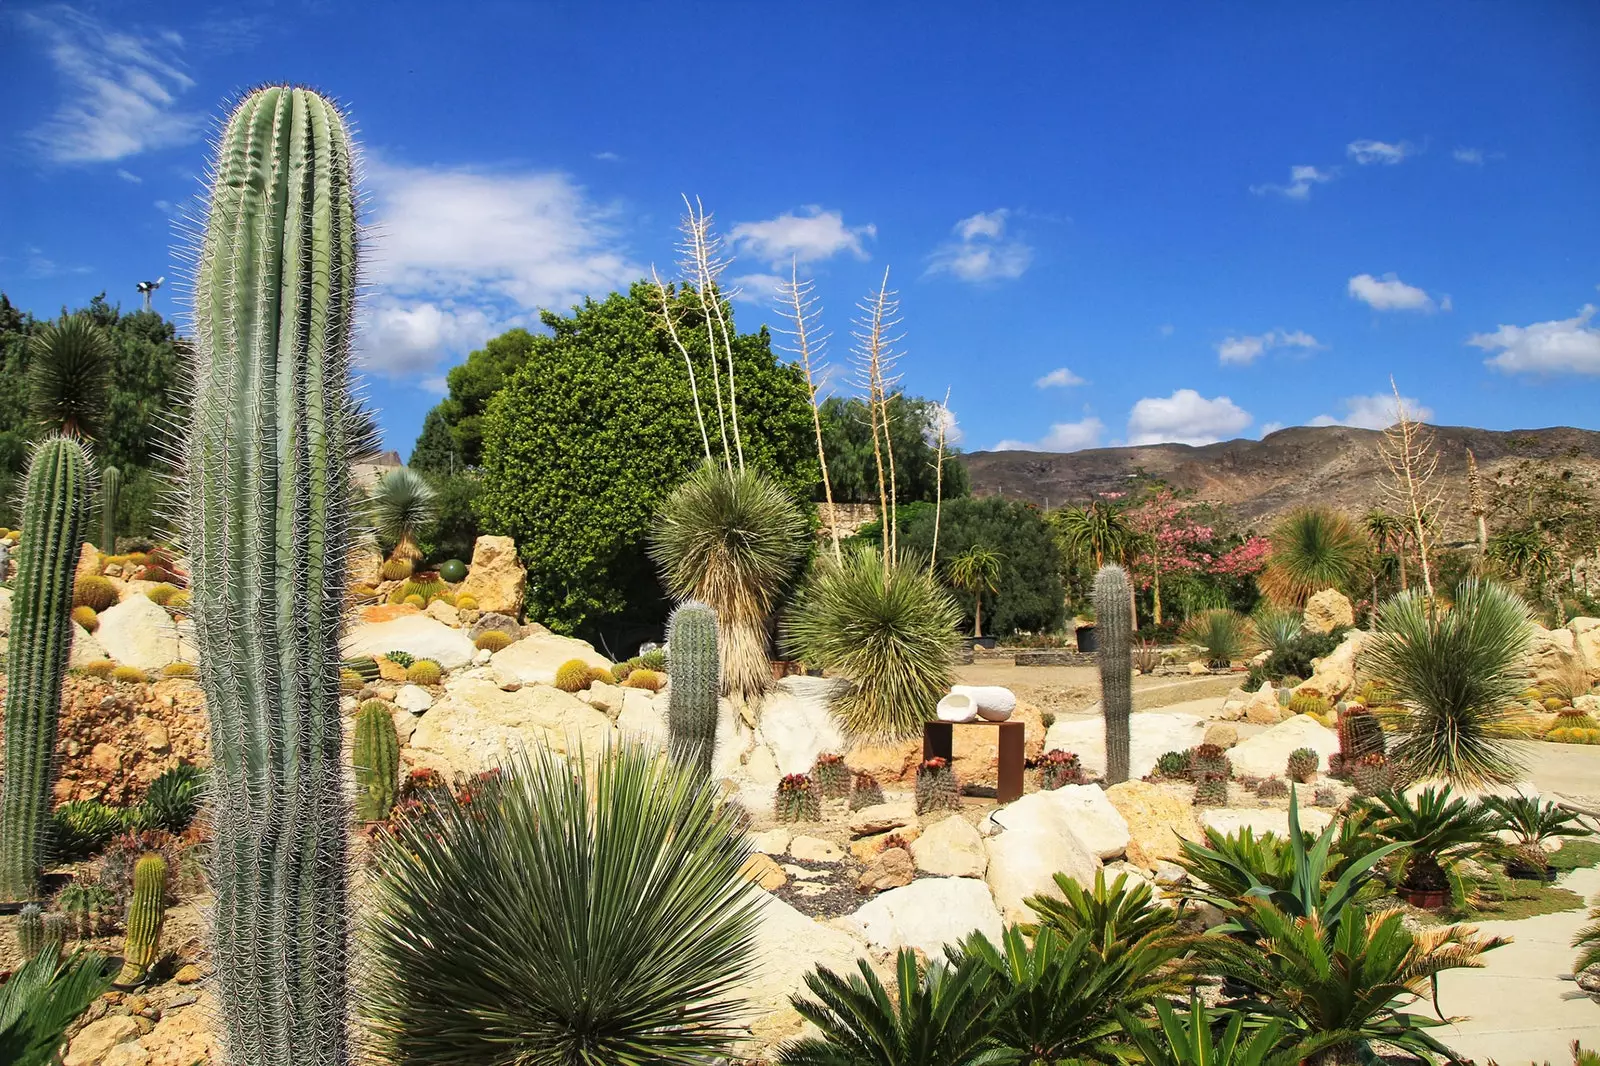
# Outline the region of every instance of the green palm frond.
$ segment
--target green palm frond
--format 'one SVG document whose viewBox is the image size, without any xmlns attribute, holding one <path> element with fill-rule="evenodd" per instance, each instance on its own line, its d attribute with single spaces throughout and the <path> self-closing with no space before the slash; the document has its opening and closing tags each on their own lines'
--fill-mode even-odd
<svg viewBox="0 0 1600 1066">
<path fill-rule="evenodd" d="M 1573 974 L 1579 974 L 1591 967 L 1600 966 L 1600 896 L 1592 902 L 1588 917 L 1592 921 L 1580 929 L 1573 939 L 1572 946 L 1581 950 L 1573 966 Z"/>
<path fill-rule="evenodd" d="M 1474 578 L 1460 583 L 1452 609 L 1430 605 L 1419 591 L 1402 592 L 1380 608 L 1374 639 L 1363 649 L 1363 667 L 1395 693 L 1405 711 L 1390 721 L 1398 738 L 1389 755 L 1404 779 L 1440 778 L 1467 787 L 1514 782 L 1525 770 L 1516 742 L 1525 733 L 1518 701 L 1528 682 L 1523 662 L 1532 634 L 1528 608 L 1520 598 L 1499 584 Z"/>
<path fill-rule="evenodd" d="M 1416 890 L 1441 890 L 1448 887 L 1448 872 L 1455 864 L 1493 851 L 1499 844 L 1497 833 L 1504 823 L 1494 807 L 1453 796 L 1449 787 L 1428 786 L 1412 796 L 1398 792 L 1385 793 L 1366 802 L 1373 815 L 1372 830 L 1384 840 L 1403 844 L 1406 856 L 1401 887 Z"/>
<path fill-rule="evenodd" d="M 29 340 L 29 402 L 32 416 L 50 428 L 82 437 L 96 436 L 107 410 L 110 373 L 115 350 L 105 331 L 85 314 L 63 317 L 59 323 L 45 326 Z"/>
<path fill-rule="evenodd" d="M 369 499 L 373 525 L 380 537 L 394 545 L 393 557 L 417 560 L 422 557 L 415 540 L 435 519 L 435 490 L 422 475 L 409 467 L 401 466 L 388 471 L 378 479 Z"/>
<path fill-rule="evenodd" d="M 1591 831 L 1581 823 L 1581 815 L 1577 812 L 1565 809 L 1540 797 L 1517 794 L 1512 796 L 1488 796 L 1483 802 L 1500 815 L 1506 827 L 1515 833 L 1520 844 L 1535 845 L 1560 837 L 1583 837 L 1591 835 Z"/>
<path fill-rule="evenodd" d="M 1279 522 L 1269 534 L 1271 550 L 1259 581 L 1262 590 L 1275 601 L 1285 606 L 1300 607 L 1315 593 L 1326 588 L 1347 589 L 1358 574 L 1366 558 L 1366 545 L 1353 523 L 1344 514 L 1325 507 L 1309 507 L 1294 511 Z"/>
<path fill-rule="evenodd" d="M 76 953 L 64 960 L 58 960 L 57 945 L 53 944 L 36 958 L 26 960 L 0 988 L 0 1061 L 11 1066 L 50 1066 L 58 1061 L 58 1054 L 69 1028 L 100 994 L 110 987 L 113 971 L 104 956 L 91 953 Z"/>
<path fill-rule="evenodd" d="M 1087 890 L 1065 874 L 1056 874 L 1054 879 L 1062 898 L 1038 895 L 1024 901 L 1039 917 L 1039 927 L 1051 929 L 1068 942 L 1081 933 L 1090 935 L 1089 946 L 1104 959 L 1113 959 L 1141 945 L 1152 944 L 1174 937 L 1177 925 L 1176 910 L 1156 903 L 1151 885 L 1141 880 L 1131 880 L 1122 873 L 1108 887 L 1103 868 L 1096 870 L 1094 886 Z"/>
<path fill-rule="evenodd" d="M 1341 1036 L 1314 1038 L 1284 1046 L 1284 1021 L 1275 1018 L 1246 1030 L 1247 1013 L 1240 1011 L 1212 1012 L 1194 992 L 1187 1015 L 1180 1015 L 1165 999 L 1155 1003 L 1158 1026 L 1154 1029 L 1121 1007 L 1116 1014 L 1126 1037 L 1137 1049 L 1145 1066 L 1289 1066 L 1307 1060 L 1319 1050 L 1336 1045 Z"/>
</svg>

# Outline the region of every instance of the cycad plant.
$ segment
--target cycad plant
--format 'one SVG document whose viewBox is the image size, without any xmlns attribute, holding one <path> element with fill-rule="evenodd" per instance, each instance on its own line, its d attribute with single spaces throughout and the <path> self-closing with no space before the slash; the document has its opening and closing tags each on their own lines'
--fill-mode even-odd
<svg viewBox="0 0 1600 1066">
<path fill-rule="evenodd" d="M 1309 1042 L 1283 1047 L 1284 1022 L 1275 1018 L 1245 1031 L 1246 1012 L 1228 1010 L 1215 1015 L 1194 992 L 1187 1015 L 1180 1015 L 1166 999 L 1155 1002 L 1157 1025 L 1153 1028 L 1123 1008 L 1116 1013 L 1126 1039 L 1137 1049 L 1145 1066 L 1293 1066 L 1317 1051 L 1317 1044 Z"/>
<path fill-rule="evenodd" d="M 1231 609 L 1220 608 L 1206 611 L 1187 620 L 1180 630 L 1180 639 L 1203 648 L 1203 656 L 1207 664 L 1214 668 L 1227 668 L 1235 660 L 1243 658 L 1254 644 L 1255 638 L 1250 621 Z"/>
<path fill-rule="evenodd" d="M 71 315 L 41 329 L 29 340 L 29 408 L 34 418 L 50 428 L 76 437 L 95 437 L 106 414 L 109 379 L 115 349 L 105 331 L 86 314 Z"/>
<path fill-rule="evenodd" d="M 1363 668 L 1392 691 L 1404 713 L 1394 715 L 1391 723 L 1397 740 L 1388 755 L 1404 779 L 1440 778 L 1468 787 L 1517 781 L 1525 770 L 1515 741 L 1524 733 L 1517 701 L 1529 682 L 1523 664 L 1532 633 L 1527 606 L 1518 596 L 1495 582 L 1472 578 L 1459 584 L 1454 606 L 1448 610 L 1431 604 L 1416 590 L 1399 594 L 1379 609 L 1375 637 L 1363 650 Z"/>
<path fill-rule="evenodd" d="M 370 506 L 373 525 L 380 537 L 394 545 L 389 558 L 416 563 L 421 560 L 422 554 L 416 540 L 435 519 L 435 490 L 422 475 L 409 467 L 402 466 L 389 470 L 378 479 L 371 493 Z"/>
<path fill-rule="evenodd" d="M 1578 813 L 1541 799 L 1518 794 L 1509 797 L 1491 796 L 1483 801 L 1499 815 L 1504 828 L 1515 835 L 1516 841 L 1508 850 L 1507 869 L 1515 876 L 1543 877 L 1550 868 L 1544 846 L 1545 842 L 1563 837 L 1582 837 L 1591 835 Z"/>
<path fill-rule="evenodd" d="M 784 621 L 783 643 L 790 655 L 852 682 L 850 690 L 834 700 L 833 712 L 852 738 L 898 740 L 917 734 L 949 687 L 953 676 L 961 611 L 950 595 L 928 574 L 926 562 L 903 550 L 895 563 L 886 564 L 876 549 L 866 547 L 846 553 L 842 563 L 821 557 Z"/>
<path fill-rule="evenodd" d="M 708 460 L 665 500 L 652 533 L 651 551 L 671 592 L 680 599 L 701 601 L 717 612 L 724 695 L 753 698 L 770 688 L 773 680 L 768 654 L 766 620 L 807 545 L 805 521 L 795 501 L 773 481 L 751 469 L 732 470 Z"/>
<path fill-rule="evenodd" d="M 1579 953 L 1573 964 L 1572 971 L 1575 975 L 1582 975 L 1586 971 L 1600 966 L 1600 896 L 1593 900 L 1587 916 L 1590 922 L 1579 930 L 1575 936 L 1571 946 L 1579 949 Z"/>
<path fill-rule="evenodd" d="M 1346 515 L 1325 507 L 1305 507 L 1292 512 L 1273 528 L 1269 537 L 1271 548 L 1266 567 L 1258 579 L 1262 590 L 1280 605 L 1300 608 L 1311 595 L 1325 588 L 1346 589 L 1359 574 L 1366 557 L 1366 547 L 1361 534 Z"/>
<path fill-rule="evenodd" d="M 26 959 L 0 987 L 0 1062 L 12 1066 L 52 1066 L 57 1062 L 68 1031 L 77 1019 L 110 985 L 112 976 L 105 956 L 91 953 L 76 953 L 60 961 L 54 946 L 32 959 Z"/>
<path fill-rule="evenodd" d="M 1082 933 L 1089 935 L 1089 948 L 1108 961 L 1142 946 L 1159 944 L 1171 939 L 1177 928 L 1177 910 L 1156 904 L 1151 886 L 1143 880 L 1130 880 L 1122 873 L 1108 887 L 1102 867 L 1096 870 L 1094 886 L 1087 890 L 1065 874 L 1053 875 L 1062 898 L 1036 895 L 1024 901 L 1039 917 L 1039 927 L 1051 929 L 1067 942 Z"/>
<path fill-rule="evenodd" d="M 949 561 L 946 567 L 947 580 L 954 588 L 972 595 L 974 600 L 974 638 L 982 638 L 982 602 L 985 593 L 993 594 L 998 591 L 998 584 L 1001 567 L 1004 558 L 1002 554 L 983 545 L 973 545 Z"/>
<path fill-rule="evenodd" d="M 364 934 L 374 978 L 362 1003 L 371 1032 L 386 1060 L 464 1066 L 515 1063 L 699 1064 L 721 1056 L 735 1035 L 733 989 L 749 976 L 760 895 L 738 872 L 750 853 L 737 808 L 723 803 L 714 782 L 638 746 L 626 745 L 579 761 L 539 748 L 461 797 L 438 796 L 398 822 L 376 845 L 371 907 Z"/>
<path fill-rule="evenodd" d="M 1493 807 L 1452 796 L 1449 788 L 1428 786 L 1411 798 L 1400 792 L 1383 793 L 1371 800 L 1374 817 L 1370 827 L 1381 839 L 1402 845 L 1405 857 L 1397 887 L 1404 892 L 1442 892 L 1450 889 L 1449 872 L 1456 864 L 1494 850 L 1499 843 L 1497 833 L 1504 823 Z"/>
</svg>

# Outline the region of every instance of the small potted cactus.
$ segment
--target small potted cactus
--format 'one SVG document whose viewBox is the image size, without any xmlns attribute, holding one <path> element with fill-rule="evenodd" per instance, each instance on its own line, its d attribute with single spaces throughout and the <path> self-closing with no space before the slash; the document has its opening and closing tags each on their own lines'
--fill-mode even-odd
<svg viewBox="0 0 1600 1066">
<path fill-rule="evenodd" d="M 834 799 L 846 797 L 850 793 L 851 777 L 842 755 L 824 752 L 818 755 L 812 771 L 812 775 L 824 798 Z"/>
<path fill-rule="evenodd" d="M 1040 762 L 1041 772 L 1041 789 L 1053 790 L 1069 784 L 1080 784 L 1084 782 L 1084 773 L 1079 755 L 1059 749 L 1052 749 L 1044 754 Z"/>
<path fill-rule="evenodd" d="M 1298 783 L 1308 783 L 1314 778 L 1320 765 L 1320 757 L 1314 749 L 1302 747 L 1293 751 L 1288 758 L 1286 765 L 1286 777 Z"/>
<path fill-rule="evenodd" d="M 870 773 L 858 772 L 853 775 L 849 800 L 849 810 L 855 811 L 884 802 L 884 794 L 880 783 Z"/>
<path fill-rule="evenodd" d="M 789 823 L 821 820 L 821 794 L 812 778 L 805 774 L 789 774 L 780 780 L 775 799 L 775 816 L 780 823 Z"/>
<path fill-rule="evenodd" d="M 916 783 L 915 808 L 918 814 L 939 810 L 959 808 L 959 786 L 953 769 L 947 760 L 941 757 L 935 757 L 923 761 L 918 768 Z"/>
</svg>

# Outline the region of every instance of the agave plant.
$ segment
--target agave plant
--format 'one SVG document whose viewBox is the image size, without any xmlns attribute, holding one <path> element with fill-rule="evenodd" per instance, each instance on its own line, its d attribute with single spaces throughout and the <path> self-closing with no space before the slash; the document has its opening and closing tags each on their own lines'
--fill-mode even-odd
<svg viewBox="0 0 1600 1066">
<path fill-rule="evenodd" d="M 712 783 L 636 745 L 604 752 L 593 769 L 541 748 L 455 797 L 434 794 L 377 841 L 366 940 L 375 974 L 363 1006 L 375 1041 L 393 1061 L 463 1065 L 511 1062 L 702 1063 L 721 1055 L 733 1039 L 737 1003 L 730 992 L 749 976 L 760 894 L 738 873 L 750 852 L 737 809 L 723 803 Z"/>
<path fill-rule="evenodd" d="M 1063 897 L 1031 896 L 1025 902 L 1039 917 L 1038 928 L 1050 929 L 1068 942 L 1081 933 L 1090 935 L 1089 947 L 1104 959 L 1110 960 L 1145 945 L 1154 945 L 1171 938 L 1176 931 L 1177 915 L 1175 909 L 1156 904 L 1151 886 L 1142 880 L 1129 881 L 1127 874 L 1120 874 L 1108 888 L 1103 868 L 1096 871 L 1093 889 L 1087 890 L 1065 874 L 1055 874 L 1054 880 Z"/>
<path fill-rule="evenodd" d="M 790 655 L 852 681 L 852 689 L 835 700 L 833 710 L 849 735 L 866 739 L 897 740 L 916 735 L 952 682 L 961 611 L 949 594 L 929 574 L 926 562 L 903 550 L 896 562 L 886 562 L 876 549 L 868 547 L 846 554 L 842 563 L 821 557 L 785 620 L 782 640 Z"/>
<path fill-rule="evenodd" d="M 1269 537 L 1271 547 L 1266 566 L 1259 578 L 1261 589 L 1277 603 L 1291 607 L 1302 607 L 1312 594 L 1326 588 L 1345 589 L 1359 573 L 1366 557 L 1366 546 L 1360 533 L 1348 517 L 1327 507 L 1307 507 L 1292 512 L 1274 527 Z"/>
<path fill-rule="evenodd" d="M 1237 1011 L 1225 1012 L 1225 1025 L 1194 992 L 1187 1015 L 1179 1015 L 1165 999 L 1155 1002 L 1158 1027 L 1153 1030 L 1125 1009 L 1118 1008 L 1117 1017 L 1126 1038 L 1136 1047 L 1145 1066 L 1294 1066 L 1332 1041 L 1326 1037 L 1281 1048 L 1285 1026 L 1282 1020 L 1272 1019 L 1245 1032 L 1246 1013 Z"/>
<path fill-rule="evenodd" d="M 1512 848 L 1508 867 L 1511 873 L 1543 876 L 1549 866 L 1544 847 L 1546 841 L 1564 837 L 1582 837 L 1590 835 L 1590 830 L 1582 824 L 1580 815 L 1537 797 L 1518 795 L 1508 797 L 1490 796 L 1483 801 L 1498 814 L 1505 829 L 1509 829 L 1517 838 Z"/>
<path fill-rule="evenodd" d="M 731 470 L 708 460 L 665 500 L 652 533 L 651 553 L 662 570 L 668 588 L 680 599 L 703 601 L 717 612 L 724 693 L 752 699 L 772 686 L 765 624 L 806 545 L 805 520 L 793 499 L 776 483 L 752 470 Z"/>
<path fill-rule="evenodd" d="M 75 953 L 63 961 L 58 958 L 57 945 L 53 943 L 43 953 L 25 961 L 0 987 L 0 1061 L 11 1066 L 53 1066 L 57 1061 L 69 1027 L 110 986 L 113 972 L 104 956 L 91 953 Z"/>
<path fill-rule="evenodd" d="M 1438 777 L 1465 787 L 1518 781 L 1525 769 L 1515 741 L 1524 734 L 1517 702 L 1529 682 L 1523 664 L 1532 633 L 1527 605 L 1519 597 L 1495 582 L 1471 578 L 1459 584 L 1453 608 L 1445 610 L 1431 604 L 1417 591 L 1399 593 L 1379 610 L 1375 636 L 1363 650 L 1363 666 L 1391 690 L 1406 713 L 1393 716 L 1396 743 L 1388 754 L 1403 777 L 1416 780 Z"/>
<path fill-rule="evenodd" d="M 29 341 L 29 405 L 33 417 L 50 428 L 79 437 L 95 437 L 107 410 L 110 371 L 115 350 L 106 332 L 86 314 L 64 316 L 60 322 L 40 329 Z"/>
<path fill-rule="evenodd" d="M 1398 885 L 1402 892 L 1440 892 L 1450 890 L 1449 871 L 1460 862 L 1486 853 L 1497 847 L 1501 819 L 1494 807 L 1451 796 L 1450 788 L 1429 786 L 1412 798 L 1397 792 L 1384 793 L 1370 801 L 1374 815 L 1373 831 L 1386 840 L 1398 843 L 1406 852 Z"/>
<path fill-rule="evenodd" d="M 1299 611 L 1266 604 L 1255 612 L 1252 618 L 1256 650 L 1268 652 L 1271 656 L 1286 656 L 1293 653 L 1296 641 L 1303 629 L 1303 614 Z"/>
<path fill-rule="evenodd" d="M 380 536 L 394 545 L 389 558 L 418 562 L 423 556 L 415 540 L 435 519 L 435 490 L 421 474 L 403 465 L 388 471 L 379 478 L 372 491 L 370 505 L 373 525 Z"/>
<path fill-rule="evenodd" d="M 1202 647 L 1207 665 L 1226 669 L 1234 660 L 1243 658 L 1254 644 L 1255 638 L 1250 622 L 1233 610 L 1221 608 L 1206 611 L 1187 620 L 1179 631 L 1180 639 Z"/>
</svg>

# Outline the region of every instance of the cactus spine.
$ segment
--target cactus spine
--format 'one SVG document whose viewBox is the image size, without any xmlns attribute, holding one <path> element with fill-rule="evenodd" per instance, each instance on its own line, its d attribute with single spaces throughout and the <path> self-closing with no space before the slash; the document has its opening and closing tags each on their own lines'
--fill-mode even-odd
<svg viewBox="0 0 1600 1066">
<path fill-rule="evenodd" d="M 353 519 L 352 459 L 369 445 L 351 386 L 351 345 L 357 277 L 357 236 L 353 149 L 345 118 L 333 103 L 309 90 L 270 85 L 250 92 L 233 111 L 219 137 L 206 220 L 197 251 L 192 306 L 196 349 L 182 499 L 192 563 L 192 609 L 213 752 L 212 944 L 224 1062 L 231 1066 L 343 1066 L 350 1062 L 348 806 L 343 790 L 339 647 Z"/>
<path fill-rule="evenodd" d="M 62 684 L 70 654 L 75 571 L 84 536 L 92 490 L 92 470 L 84 446 L 69 436 L 51 436 L 35 447 L 30 459 L 23 508 L 23 534 L 14 586 L 12 619 L 7 660 L 4 781 L 0 788 L 0 901 L 17 902 L 35 898 L 44 861 L 55 767 L 54 758 Z"/>
<path fill-rule="evenodd" d="M 388 816 L 394 805 L 398 783 L 399 741 L 392 714 L 384 701 L 371 700 L 363 703 L 356 717 L 353 758 L 357 788 L 356 801 L 356 817 L 362 821 L 380 821 Z"/>
<path fill-rule="evenodd" d="M 1102 706 L 1105 723 L 1107 768 L 1105 780 L 1108 784 L 1126 782 L 1129 772 L 1129 761 L 1132 673 L 1131 646 L 1131 590 L 1126 572 L 1119 566 L 1113 564 L 1101 567 L 1094 580 L 1094 598 L 1098 647 L 1097 657 L 1102 687 Z"/>
<path fill-rule="evenodd" d="M 141 982 L 158 957 L 160 938 L 164 921 L 168 868 L 165 860 L 160 854 L 149 853 L 139 859 L 134 868 L 132 893 L 129 897 L 123 968 L 116 983 L 125 987 Z"/>
<path fill-rule="evenodd" d="M 712 771 L 717 723 L 720 664 L 716 613 L 708 605 L 692 601 L 680 605 L 671 615 L 668 626 L 669 670 L 670 683 L 668 716 L 669 746 L 673 758 L 696 767 L 707 778 Z"/>
<path fill-rule="evenodd" d="M 101 524 L 100 541 L 99 547 L 103 553 L 111 554 L 115 553 L 115 536 L 116 514 L 122 481 L 120 470 L 115 466 L 108 466 L 101 472 L 101 486 L 99 507 Z"/>
</svg>

